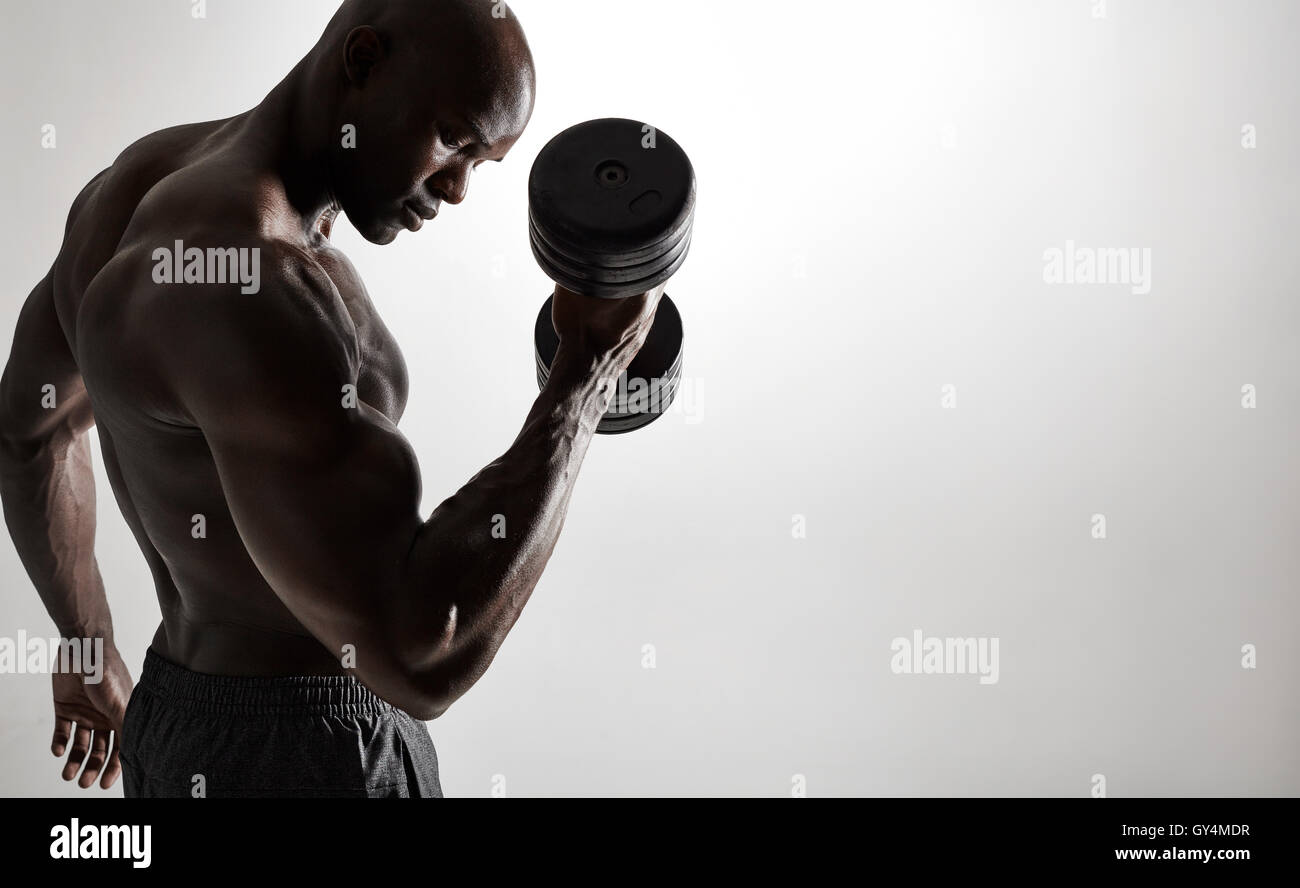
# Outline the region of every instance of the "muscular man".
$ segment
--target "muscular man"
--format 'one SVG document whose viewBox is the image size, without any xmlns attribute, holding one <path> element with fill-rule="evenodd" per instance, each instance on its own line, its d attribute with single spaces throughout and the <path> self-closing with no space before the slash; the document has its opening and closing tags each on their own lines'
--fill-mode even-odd
<svg viewBox="0 0 1300 888">
<path fill-rule="evenodd" d="M 610 302 L 557 290 L 553 317 L 562 342 L 549 381 L 510 448 L 422 521 L 418 466 L 397 426 L 408 394 L 404 362 L 352 265 L 328 240 L 340 211 L 371 243 L 386 244 L 464 199 L 473 168 L 505 157 L 531 118 L 535 86 L 531 55 L 517 20 L 484 0 L 346 0 L 315 47 L 256 109 L 230 119 L 163 130 L 132 145 L 74 200 L 60 255 L 24 306 L 0 392 L 0 486 L 7 525 L 33 582 L 63 637 L 104 639 L 104 681 L 93 685 L 76 674 L 54 676 L 54 754 L 69 753 L 62 777 L 109 788 L 122 772 L 129 795 L 386 795 L 440 795 L 436 755 L 421 721 L 437 718 L 484 673 L 528 599 L 556 543 L 579 468 L 611 391 L 599 381 L 618 377 L 645 340 L 662 290 Z M 135 690 L 119 652 L 94 555 L 95 499 L 87 431 L 97 427 L 112 491 L 150 566 L 163 616 Z M 258 275 L 208 277 L 170 265 L 191 250 L 234 250 Z M 493 535 L 494 515 L 505 515 L 507 536 Z"/>
</svg>

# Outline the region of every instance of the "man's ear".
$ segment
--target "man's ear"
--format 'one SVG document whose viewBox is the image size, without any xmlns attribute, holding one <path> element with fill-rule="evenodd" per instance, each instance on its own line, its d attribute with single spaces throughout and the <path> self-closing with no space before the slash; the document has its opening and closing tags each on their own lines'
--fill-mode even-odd
<svg viewBox="0 0 1300 888">
<path fill-rule="evenodd" d="M 345 70 L 350 81 L 359 87 L 364 85 L 373 71 L 386 57 L 386 49 L 380 36 L 371 26 L 360 26 L 349 32 L 344 45 L 344 56 Z"/>
</svg>

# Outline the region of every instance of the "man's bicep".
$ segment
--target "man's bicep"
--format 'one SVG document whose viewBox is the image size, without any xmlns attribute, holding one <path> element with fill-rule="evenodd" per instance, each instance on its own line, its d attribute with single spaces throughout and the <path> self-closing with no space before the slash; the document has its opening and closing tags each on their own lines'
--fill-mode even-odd
<svg viewBox="0 0 1300 888">
<path fill-rule="evenodd" d="M 60 325 L 54 303 L 53 272 L 33 289 L 19 315 L 10 352 L 0 382 L 0 436 L 7 445 L 19 447 L 44 444 L 58 434 L 76 436 L 93 425 L 93 415 L 80 373 Z"/>
<path fill-rule="evenodd" d="M 206 432 L 230 512 L 248 552 L 279 597 L 322 643 L 336 640 L 337 632 L 359 622 L 383 624 L 385 602 L 397 594 L 406 555 L 420 526 L 418 511 L 419 477 L 414 455 L 404 438 L 376 412 L 363 403 L 334 418 L 294 416 L 264 417 Z M 267 429 L 268 419 L 278 427 Z"/>
<path fill-rule="evenodd" d="M 59 436 L 74 439 L 94 424 L 93 410 L 77 363 L 59 318 L 54 289 L 55 268 L 30 292 L 21 310 L 15 328 L 13 341 L 0 384 L 0 443 L 25 451 L 35 446 L 43 446 Z M 88 183 L 73 201 L 66 220 L 63 250 L 68 249 L 70 233 L 96 194 L 108 170 L 104 170 Z"/>
<path fill-rule="evenodd" d="M 397 590 L 406 555 L 419 528 L 419 474 L 413 451 L 395 427 L 356 396 L 356 353 L 319 302 L 303 303 L 295 295 L 264 291 L 255 298 L 269 301 L 231 307 L 168 362 L 181 365 L 181 401 L 207 440 L 230 512 L 248 552 L 270 585 L 300 621 L 323 643 L 333 644 L 350 623 L 382 624 L 384 602 Z"/>
</svg>

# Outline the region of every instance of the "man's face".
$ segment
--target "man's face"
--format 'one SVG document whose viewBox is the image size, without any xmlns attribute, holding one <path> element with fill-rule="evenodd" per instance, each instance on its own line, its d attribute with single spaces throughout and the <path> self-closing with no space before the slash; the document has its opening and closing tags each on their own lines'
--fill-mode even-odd
<svg viewBox="0 0 1300 888">
<path fill-rule="evenodd" d="M 443 203 L 458 204 L 465 198 L 472 171 L 484 162 L 501 160 L 520 137 L 531 115 L 533 98 L 530 74 L 509 71 L 495 83 L 484 83 L 482 76 L 430 76 L 422 71 L 418 60 L 398 54 L 383 59 L 347 92 L 339 122 L 333 161 L 335 195 L 353 226 L 371 243 L 388 244 L 404 229 L 414 231 L 437 215 Z M 355 126 L 355 147 L 345 147 L 345 125 Z"/>
</svg>

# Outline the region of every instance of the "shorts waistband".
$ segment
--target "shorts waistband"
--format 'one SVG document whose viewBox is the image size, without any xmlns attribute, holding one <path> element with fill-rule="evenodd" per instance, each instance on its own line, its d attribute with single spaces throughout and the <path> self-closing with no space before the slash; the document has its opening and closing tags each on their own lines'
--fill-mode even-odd
<svg viewBox="0 0 1300 888">
<path fill-rule="evenodd" d="M 282 713 L 338 715 L 386 714 L 395 709 L 367 688 L 354 676 L 239 677 L 198 673 L 167 660 L 150 648 L 146 652 L 139 686 L 172 707 L 198 713 L 219 714 L 268 715 Z"/>
</svg>

